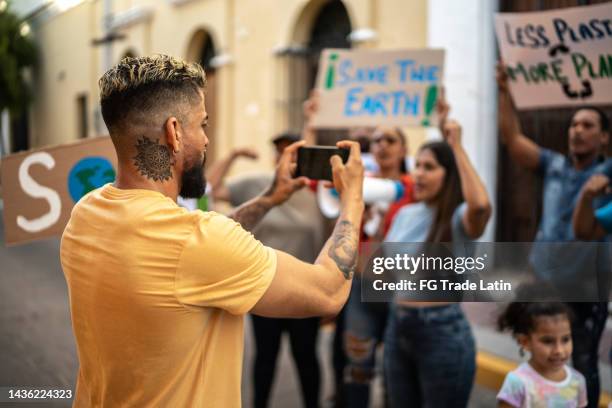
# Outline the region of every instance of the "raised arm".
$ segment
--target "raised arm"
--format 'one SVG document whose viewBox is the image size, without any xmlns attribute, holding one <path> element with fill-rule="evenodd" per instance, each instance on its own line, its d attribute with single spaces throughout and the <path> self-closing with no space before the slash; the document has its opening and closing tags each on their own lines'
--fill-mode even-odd
<svg viewBox="0 0 612 408">
<path fill-rule="evenodd" d="M 258 155 L 257 152 L 249 148 L 238 148 L 233 150 L 228 156 L 216 162 L 209 170 L 207 176 L 207 181 L 211 187 L 213 199 L 217 200 L 228 201 L 230 200 L 230 194 L 229 189 L 225 186 L 224 181 L 226 176 L 236 159 L 243 157 L 251 159 L 257 159 Z"/>
<path fill-rule="evenodd" d="M 513 161 L 526 168 L 534 170 L 538 167 L 540 158 L 540 147 L 522 133 L 519 120 L 509 91 L 507 74 L 502 64 L 498 62 L 497 69 L 498 97 L 498 124 L 501 135 L 501 142 L 506 146 Z"/>
<path fill-rule="evenodd" d="M 362 197 L 363 171 L 358 142 L 338 142 L 338 147 L 350 147 L 351 153 L 348 161 L 345 165 L 337 155 L 332 157 L 334 185 L 340 196 L 340 214 L 333 233 L 323 248 L 314 264 L 308 264 L 277 250 L 277 267 L 276 274 L 269 288 L 250 313 L 270 317 L 299 317 L 336 315 L 340 310 L 348 297 L 357 258 L 359 243 L 359 227 L 361 223 L 364 206 Z"/>
<path fill-rule="evenodd" d="M 234 210 L 229 216 L 240 224 L 246 230 L 250 231 L 265 215 L 270 209 L 283 203 L 290 198 L 294 192 L 304 187 L 308 181 L 306 177 L 293 178 L 292 174 L 295 168 L 295 158 L 297 150 L 300 146 L 304 145 L 304 141 L 299 141 L 285 148 L 278 163 L 272 185 L 264 192 L 259 196 L 243 204 Z"/>
<path fill-rule="evenodd" d="M 610 179 L 602 174 L 594 174 L 587 182 L 584 186 L 581 192 L 573 214 L 573 227 L 576 238 L 583 240 L 594 240 L 603 238 L 606 234 L 605 230 L 597 221 L 594 215 L 593 202 L 594 198 L 607 192 L 610 188 Z"/>
<path fill-rule="evenodd" d="M 318 95 L 316 90 L 311 90 L 309 97 L 303 104 L 304 124 L 302 130 L 302 138 L 306 143 L 308 145 L 315 145 L 317 140 L 316 130 L 312 125 L 314 117 L 318 110 Z"/>
<path fill-rule="evenodd" d="M 438 98 L 436 102 L 436 110 L 438 117 L 438 127 L 442 136 L 444 133 L 444 127 L 447 121 L 450 110 L 450 106 L 447 101 L 445 95 L 445 88 L 441 85 L 440 92 Z"/>
<path fill-rule="evenodd" d="M 477 238 L 481 236 L 486 226 L 491 214 L 491 206 L 485 186 L 472 165 L 467 154 L 461 144 L 461 128 L 458 123 L 452 120 L 447 120 L 443 130 L 443 134 L 445 139 L 452 149 L 454 154 L 460 178 L 462 192 L 467 205 L 467 209 L 463 217 L 463 225 L 467 234 L 471 238 Z"/>
</svg>

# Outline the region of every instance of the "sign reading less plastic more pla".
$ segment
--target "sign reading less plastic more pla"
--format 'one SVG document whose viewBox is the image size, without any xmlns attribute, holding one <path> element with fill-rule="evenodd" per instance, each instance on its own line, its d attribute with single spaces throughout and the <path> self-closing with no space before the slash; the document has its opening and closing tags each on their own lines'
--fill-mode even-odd
<svg viewBox="0 0 612 408">
<path fill-rule="evenodd" d="M 323 51 L 319 65 L 317 84 L 319 95 L 319 107 L 313 122 L 315 126 L 332 128 L 358 126 L 373 126 L 381 124 L 393 126 L 430 126 L 436 124 L 435 106 L 441 82 L 443 77 L 444 51 L 431 49 L 382 51 L 376 50 L 362 50 L 354 51 L 335 49 L 328 49 Z"/>
<path fill-rule="evenodd" d="M 4 207 L 5 243 L 9 245 L 24 243 L 38 239 L 61 235 L 75 203 L 88 192 L 109 182 L 114 181 L 117 162 L 115 151 L 109 137 L 99 137 L 59 146 L 20 153 L 4 157 L 1 164 L 2 188 Z"/>
<path fill-rule="evenodd" d="M 612 3 L 605 4 L 554 10 L 544 12 L 518 13 L 499 13 L 495 18 L 497 38 L 503 60 L 509 75 L 510 89 L 517 108 L 524 109 L 570 106 L 585 104 L 612 104 Z"/>
</svg>

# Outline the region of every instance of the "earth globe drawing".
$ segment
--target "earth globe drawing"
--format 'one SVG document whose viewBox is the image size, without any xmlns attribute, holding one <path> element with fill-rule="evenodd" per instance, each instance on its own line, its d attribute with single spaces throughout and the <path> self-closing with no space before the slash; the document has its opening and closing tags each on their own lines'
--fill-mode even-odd
<svg viewBox="0 0 612 408">
<path fill-rule="evenodd" d="M 68 181 L 68 189 L 71 197 L 75 203 L 81 199 L 85 195 L 91 191 L 115 180 L 115 171 L 110 161 L 103 157 L 87 157 L 77 162 L 69 172 Z"/>
</svg>

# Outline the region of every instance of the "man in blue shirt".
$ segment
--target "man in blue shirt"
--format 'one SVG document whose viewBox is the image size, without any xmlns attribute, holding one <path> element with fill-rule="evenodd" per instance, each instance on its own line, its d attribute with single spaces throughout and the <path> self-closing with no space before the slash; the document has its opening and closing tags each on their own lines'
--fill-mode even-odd
<svg viewBox="0 0 612 408">
<path fill-rule="evenodd" d="M 502 141 L 506 146 L 513 161 L 519 165 L 537 172 L 543 177 L 543 209 L 530 260 L 537 277 L 544 280 L 576 284 L 595 285 L 596 294 L 608 294 L 605 284 L 610 273 L 610 255 L 608 246 L 593 244 L 577 244 L 572 223 L 572 216 L 582 188 L 589 178 L 596 174 L 604 174 L 612 178 L 612 161 L 604 156 L 609 139 L 609 119 L 599 108 L 585 106 L 574 113 L 568 132 L 569 156 L 540 147 L 522 133 L 519 121 L 508 89 L 506 72 L 503 66 L 499 64 L 497 73 L 499 96 L 499 124 Z M 598 346 L 607 316 L 607 302 L 570 303 L 576 317 L 572 327 L 574 349 L 572 355 L 574 366 L 586 377 L 589 407 L 596 407 L 600 390 L 597 357 Z M 610 194 L 597 197 L 591 204 L 594 209 L 600 208 L 611 200 Z M 576 295 L 591 296 L 580 293 L 581 289 L 575 289 Z M 595 279 L 588 275 L 589 269 L 594 275 Z M 609 235 L 597 238 L 611 239 Z"/>
</svg>

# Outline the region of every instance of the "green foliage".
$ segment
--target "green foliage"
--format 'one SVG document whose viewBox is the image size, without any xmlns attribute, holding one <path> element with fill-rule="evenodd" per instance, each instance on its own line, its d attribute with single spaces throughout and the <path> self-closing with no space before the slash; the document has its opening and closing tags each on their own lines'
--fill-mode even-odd
<svg viewBox="0 0 612 408">
<path fill-rule="evenodd" d="M 15 115 L 20 113 L 30 100 L 32 94 L 24 77 L 24 68 L 33 66 L 36 62 L 37 53 L 34 43 L 30 37 L 21 35 L 20 31 L 23 23 L 16 15 L 11 12 L 9 8 L 0 13 L 0 111 L 7 108 Z"/>
</svg>

